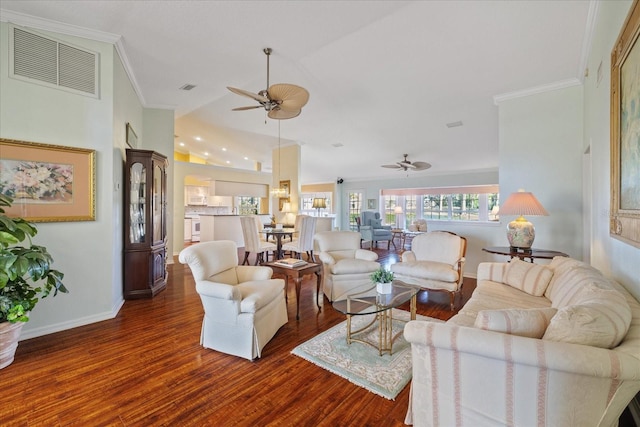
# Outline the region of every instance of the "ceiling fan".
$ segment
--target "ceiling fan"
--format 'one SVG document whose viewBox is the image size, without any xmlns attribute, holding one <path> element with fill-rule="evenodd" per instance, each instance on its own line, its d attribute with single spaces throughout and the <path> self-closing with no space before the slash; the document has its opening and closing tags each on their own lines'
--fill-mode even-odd
<svg viewBox="0 0 640 427">
<path fill-rule="evenodd" d="M 407 171 L 409 170 L 416 171 L 420 171 L 428 169 L 431 167 L 431 164 L 425 162 L 419 161 L 412 162 L 407 159 L 408 154 L 404 154 L 404 160 L 394 163 L 396 164 L 384 165 L 381 167 Z"/>
<path fill-rule="evenodd" d="M 268 113 L 268 118 L 280 120 L 293 118 L 298 116 L 301 112 L 301 108 L 308 102 L 309 94 L 307 90 L 297 85 L 282 83 L 269 86 L 269 57 L 272 52 L 272 48 L 266 48 L 262 50 L 267 55 L 267 89 L 261 91 L 256 94 L 245 90 L 232 87 L 227 87 L 231 92 L 254 99 L 260 104 L 258 105 L 234 108 L 233 111 L 241 111 L 259 108 L 264 108 Z"/>
</svg>

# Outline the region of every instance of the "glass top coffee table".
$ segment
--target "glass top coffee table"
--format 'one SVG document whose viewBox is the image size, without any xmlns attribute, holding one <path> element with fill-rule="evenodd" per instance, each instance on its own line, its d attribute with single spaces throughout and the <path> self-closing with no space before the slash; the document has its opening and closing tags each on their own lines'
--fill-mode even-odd
<svg viewBox="0 0 640 427">
<path fill-rule="evenodd" d="M 377 293 L 375 285 L 368 289 L 357 293 L 349 294 L 346 299 L 333 302 L 333 308 L 347 316 L 347 343 L 358 342 L 370 345 L 378 349 L 380 355 L 387 353 L 392 354 L 394 341 L 402 332 L 396 333 L 395 337 L 392 330 L 393 314 L 392 310 L 410 301 L 410 320 L 416 320 L 416 296 L 420 289 L 397 280 L 393 280 L 391 292 L 387 294 Z M 351 321 L 353 316 L 360 316 L 362 315 L 374 315 L 372 320 L 360 329 L 352 330 Z M 378 330 L 378 343 L 373 343 L 361 337 L 377 324 Z"/>
</svg>

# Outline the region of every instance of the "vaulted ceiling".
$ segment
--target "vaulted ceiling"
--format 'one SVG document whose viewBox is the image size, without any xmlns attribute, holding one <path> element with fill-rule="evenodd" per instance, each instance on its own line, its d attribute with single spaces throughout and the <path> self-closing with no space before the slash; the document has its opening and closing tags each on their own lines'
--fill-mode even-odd
<svg viewBox="0 0 640 427">
<path fill-rule="evenodd" d="M 176 150 L 207 156 L 211 163 L 251 169 L 258 162 L 270 171 L 272 149 L 278 146 L 278 123 L 283 144 L 301 144 L 303 183 L 334 182 L 337 176 L 349 180 L 394 177 L 402 173 L 379 166 L 402 160 L 402 155 L 433 164 L 432 168 L 411 174 L 436 174 L 498 169 L 498 110 L 494 97 L 505 98 L 581 82 L 596 2 L 584 1 L 167 1 L 2 1 L 2 19 L 72 34 L 104 32 L 117 39 L 134 87 L 145 107 L 175 109 Z M 254 104 L 252 100 L 227 91 L 227 85 L 255 92 L 266 89 L 266 47 L 271 47 L 270 83 L 290 83 L 306 87 L 311 97 L 298 118 L 279 121 L 267 119 L 263 109 L 236 112 L 232 108 Z M 191 91 L 179 90 L 185 84 L 196 85 Z M 453 122 L 462 122 L 462 126 L 448 127 Z"/>
</svg>

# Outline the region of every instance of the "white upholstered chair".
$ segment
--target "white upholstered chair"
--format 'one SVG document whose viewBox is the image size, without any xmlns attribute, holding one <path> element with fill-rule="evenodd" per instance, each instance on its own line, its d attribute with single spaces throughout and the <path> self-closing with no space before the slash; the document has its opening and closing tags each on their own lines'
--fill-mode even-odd
<svg viewBox="0 0 640 427">
<path fill-rule="evenodd" d="M 391 269 L 396 278 L 408 284 L 415 285 L 427 290 L 444 291 L 449 292 L 451 311 L 455 306 L 455 296 L 461 292 L 463 281 L 463 270 L 465 259 L 467 242 L 465 238 L 446 231 L 435 231 L 417 235 L 413 238 L 410 251 L 405 251 L 402 255 L 402 262 L 391 265 Z"/>
<path fill-rule="evenodd" d="M 234 241 L 210 241 L 189 246 L 180 252 L 179 261 L 184 264 L 188 264 L 196 283 L 196 290 L 200 296 L 204 309 L 204 317 L 202 325 L 200 342 L 204 347 L 252 360 L 261 356 L 261 351 L 282 325 L 288 322 L 284 290 L 285 282 L 281 279 L 271 279 L 273 271 L 269 267 L 257 266 L 239 266 L 237 246 Z"/>
<path fill-rule="evenodd" d="M 295 253 L 295 257 L 301 259 L 301 254 L 306 253 L 309 261 L 314 262 L 314 256 L 313 251 L 314 247 L 313 243 L 313 239 L 315 232 L 316 218 L 308 215 L 297 215 L 294 228 L 296 233 L 294 239 L 290 242 L 283 244 L 282 251 Z"/>
<path fill-rule="evenodd" d="M 370 274 L 381 267 L 377 261 L 378 255 L 372 251 L 360 248 L 361 233 L 349 231 L 326 231 L 315 234 L 315 239 L 318 243 L 319 251 L 318 256 L 323 265 L 323 290 L 329 301 L 346 299 L 347 294 L 365 290 L 373 285 L 370 279 Z"/>
<path fill-rule="evenodd" d="M 248 216 L 242 216 L 240 218 L 244 242 L 245 253 L 242 265 L 249 264 L 248 258 L 251 253 L 256 253 L 256 260 L 255 265 L 268 260 L 268 253 L 270 250 L 273 254 L 277 249 L 276 244 L 260 239 L 256 217 Z M 264 254 L 266 253 L 266 260 Z"/>
</svg>

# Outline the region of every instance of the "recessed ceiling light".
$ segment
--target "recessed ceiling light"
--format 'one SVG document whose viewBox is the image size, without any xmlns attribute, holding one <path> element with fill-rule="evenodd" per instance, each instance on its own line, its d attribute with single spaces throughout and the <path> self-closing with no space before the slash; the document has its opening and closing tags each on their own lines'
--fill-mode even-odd
<svg viewBox="0 0 640 427">
<path fill-rule="evenodd" d="M 200 141 L 203 139 L 199 136 L 195 136 L 194 139 L 198 141 Z"/>
<path fill-rule="evenodd" d="M 245 155 L 244 160 L 248 160 L 250 159 L 246 156 Z"/>
<path fill-rule="evenodd" d="M 226 162 L 226 164 L 230 164 L 231 163 L 228 159 Z"/>
<path fill-rule="evenodd" d="M 207 156 L 210 154 L 207 152 L 205 152 L 204 155 Z"/>
<path fill-rule="evenodd" d="M 225 151 L 226 153 L 227 149 L 228 148 L 223 147 L 222 150 L 223 151 Z"/>
<path fill-rule="evenodd" d="M 184 142 L 180 142 L 179 145 L 183 147 L 185 146 L 185 143 Z"/>
<path fill-rule="evenodd" d="M 450 128 L 463 126 L 463 122 L 461 121 L 457 121 L 455 122 L 451 122 L 446 124 L 447 127 Z"/>
</svg>

